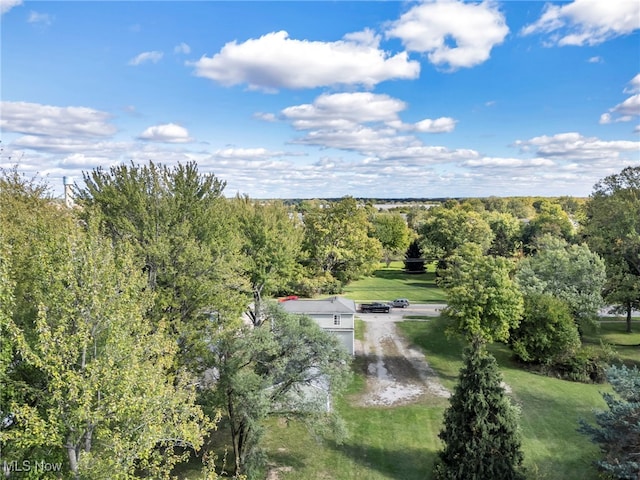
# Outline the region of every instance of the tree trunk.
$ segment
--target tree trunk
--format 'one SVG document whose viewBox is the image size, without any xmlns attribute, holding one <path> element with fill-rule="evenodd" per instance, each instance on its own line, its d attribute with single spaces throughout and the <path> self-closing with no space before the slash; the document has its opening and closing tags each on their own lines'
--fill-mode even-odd
<svg viewBox="0 0 640 480">
<path fill-rule="evenodd" d="M 627 302 L 626 308 L 627 312 L 626 319 L 626 332 L 628 333 L 632 333 L 631 325 L 632 311 L 632 306 L 631 302 Z"/>
<path fill-rule="evenodd" d="M 77 454 L 78 453 L 74 445 L 72 444 L 70 439 L 68 437 L 66 446 L 67 450 L 70 467 L 70 469 L 73 474 L 73 478 L 78 479 L 79 477 L 78 471 Z"/>
</svg>

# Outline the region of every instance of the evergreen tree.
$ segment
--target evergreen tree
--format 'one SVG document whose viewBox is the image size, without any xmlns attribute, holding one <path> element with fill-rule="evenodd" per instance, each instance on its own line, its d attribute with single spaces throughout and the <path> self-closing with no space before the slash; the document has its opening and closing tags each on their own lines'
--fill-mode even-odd
<svg viewBox="0 0 640 480">
<path fill-rule="evenodd" d="M 439 454 L 440 460 L 435 467 L 435 477 L 441 480 L 480 480 L 499 479 L 504 480 L 524 478 L 522 467 L 523 457 L 518 429 L 516 412 L 505 393 L 495 358 L 483 349 L 480 344 L 476 343 L 466 349 L 464 358 L 465 364 L 460 372 L 459 381 L 444 417 L 444 427 L 439 436 L 446 446 Z"/>
<path fill-rule="evenodd" d="M 405 261 L 404 259 L 405 271 L 412 273 L 425 273 L 425 261 L 422 257 L 422 251 L 419 244 L 418 240 L 414 240 L 409 246 L 405 254 Z"/>
<path fill-rule="evenodd" d="M 596 463 L 603 472 L 616 479 L 633 480 L 640 479 L 640 372 L 635 366 L 632 370 L 624 366 L 619 367 L 611 366 L 607 373 L 608 379 L 619 398 L 609 393 L 602 394 L 610 410 L 595 412 L 597 426 L 592 425 L 583 420 L 579 421 L 581 425 L 579 431 L 590 436 L 593 442 L 599 444 L 601 450 L 604 454 L 604 459 Z"/>
</svg>

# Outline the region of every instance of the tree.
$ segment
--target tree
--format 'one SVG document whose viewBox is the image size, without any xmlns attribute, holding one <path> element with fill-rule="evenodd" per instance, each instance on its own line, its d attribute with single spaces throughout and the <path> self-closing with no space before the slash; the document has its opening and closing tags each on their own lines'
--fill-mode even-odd
<svg viewBox="0 0 640 480">
<path fill-rule="evenodd" d="M 302 225 L 281 202 L 272 202 L 261 204 L 246 198 L 236 198 L 235 203 L 238 212 L 243 243 L 242 250 L 245 262 L 246 274 L 250 284 L 253 296 L 253 306 L 248 313 L 256 326 L 263 322 L 263 314 L 262 310 L 263 296 L 285 291 L 298 274 L 303 234 Z"/>
<path fill-rule="evenodd" d="M 640 167 L 627 167 L 617 174 L 606 177 L 594 186 L 594 191 L 587 202 L 583 235 L 590 247 L 604 258 L 607 268 L 607 283 L 604 290 L 605 301 L 617 306 L 618 310 L 626 313 L 627 331 L 631 333 L 631 316 L 633 308 L 640 308 Z"/>
<path fill-rule="evenodd" d="M 369 236 L 373 229 L 364 208 L 358 206 L 356 200 L 350 197 L 346 197 L 340 201 L 330 204 L 323 207 L 311 207 L 304 216 L 305 234 L 303 245 L 303 250 L 306 256 L 308 265 L 316 275 L 329 274 L 343 284 L 373 272 L 382 256 L 382 248 L 378 240 Z"/>
<path fill-rule="evenodd" d="M 586 244 L 578 245 L 568 245 L 565 240 L 550 235 L 546 235 L 538 239 L 535 254 L 522 260 L 519 264 L 516 274 L 516 280 L 525 295 L 538 294 L 550 294 L 566 302 L 569 306 L 577 325 L 583 330 L 594 323 L 599 308 L 603 303 L 601 294 L 606 278 L 605 264 L 599 256 L 591 251 Z"/>
<path fill-rule="evenodd" d="M 603 396 L 609 410 L 594 413 L 597 427 L 581 418 L 579 431 L 589 436 L 593 442 L 599 445 L 604 458 L 596 463 L 603 473 L 611 477 L 622 480 L 636 480 L 640 475 L 640 421 L 640 372 L 635 366 L 632 370 L 625 366 L 611 366 L 607 372 L 607 377 L 617 395 L 604 392 Z"/>
<path fill-rule="evenodd" d="M 381 213 L 374 216 L 373 220 L 374 232 L 374 236 L 381 242 L 385 262 L 388 267 L 393 257 L 405 251 L 409 245 L 411 233 L 404 218 L 399 213 Z"/>
<path fill-rule="evenodd" d="M 427 256 L 440 261 L 440 266 L 445 266 L 448 259 L 456 249 L 468 243 L 475 243 L 481 246 L 482 251 L 486 252 L 490 246 L 494 236 L 491 228 L 480 213 L 473 211 L 468 211 L 457 205 L 451 208 L 443 207 L 435 207 L 428 210 L 427 216 L 419 231 L 422 237 L 423 249 L 427 254 Z"/>
<path fill-rule="evenodd" d="M 152 325 L 144 315 L 153 302 L 141 270 L 131 255 L 122 252 L 116 257 L 113 245 L 99 235 L 97 229 L 90 224 L 88 230 L 70 229 L 64 242 L 46 242 L 39 259 L 47 273 L 45 287 L 32 293 L 37 312 L 33 327 L 10 320 L 8 330 L 23 363 L 39 372 L 41 391 L 37 402 L 15 399 L 11 403 L 12 425 L 3 432 L 2 441 L 12 446 L 10 451 L 19 458 L 34 449 L 51 452 L 55 459 L 64 451 L 69 472 L 75 478 L 130 478 L 136 470 L 146 471 L 155 478 L 168 478 L 172 465 L 181 458 L 171 450 L 176 445 L 200 448 L 209 423 L 195 403 L 193 383 L 171 374 L 177 345 L 168 337 L 162 324 Z"/>
<path fill-rule="evenodd" d="M 454 330 L 473 344 L 477 344 L 495 341 L 506 341 L 509 337 L 509 331 L 518 326 L 523 310 L 523 298 L 517 286 L 509 276 L 514 266 L 509 260 L 501 257 L 484 256 L 480 245 L 469 243 L 459 248 L 450 259 L 447 269 L 443 271 L 441 284 L 445 289 L 448 303 L 447 312 L 455 321 Z"/>
<path fill-rule="evenodd" d="M 523 235 L 524 244 L 530 248 L 534 248 L 537 239 L 545 234 L 549 234 L 563 239 L 569 241 L 573 238 L 574 232 L 574 227 L 568 215 L 559 204 L 546 200 L 538 201 L 537 213 L 524 228 Z"/>
<path fill-rule="evenodd" d="M 512 215 L 508 213 L 494 212 L 485 213 L 485 219 L 489 225 L 493 233 L 493 238 L 490 246 L 488 250 L 489 254 L 497 256 L 510 257 L 514 256 L 522 244 L 522 229 L 520 221 Z"/>
<path fill-rule="evenodd" d="M 549 366 L 560 362 L 575 355 L 581 345 L 579 334 L 569 307 L 566 302 L 547 294 L 532 294 L 524 297 L 524 314 L 519 326 L 511 331 L 510 340 L 514 354 L 524 362 L 536 363 Z"/>
<path fill-rule="evenodd" d="M 327 397 L 336 394 L 345 386 L 349 373 L 349 356 L 336 337 L 322 330 L 312 319 L 288 314 L 275 305 L 270 305 L 267 311 L 267 321 L 256 327 L 246 327 L 234 333 L 229 332 L 220 341 L 216 348 L 218 380 L 209 393 L 215 397 L 215 403 L 224 407 L 229 426 L 233 446 L 235 475 L 247 472 L 260 460 L 259 445 L 265 419 L 271 416 L 302 420 L 316 430 L 335 423 L 336 417 L 335 412 L 327 412 Z M 317 392 L 323 389 L 325 394 L 320 395 L 308 392 Z"/>
<path fill-rule="evenodd" d="M 172 168 L 151 162 L 143 166 L 133 164 L 116 166 L 106 171 L 100 168 L 84 175 L 86 187 L 78 192 L 77 198 L 85 219 L 98 218 L 106 234 L 118 244 L 131 244 L 135 254 L 142 260 L 148 286 L 155 294 L 152 315 L 156 322 L 168 320 L 181 349 L 179 359 L 182 364 L 190 364 L 190 368 L 201 368 L 200 359 L 206 355 L 207 347 L 201 333 L 208 328 L 209 314 L 213 311 L 224 318 L 237 319 L 248 304 L 250 289 L 243 276 L 243 261 L 237 216 L 231 213 L 231 204 L 221 196 L 225 184 L 211 174 L 200 174 L 195 163 L 180 164 Z"/>
<path fill-rule="evenodd" d="M 494 357 L 481 348 L 467 347 L 464 356 L 464 367 L 460 370 L 459 380 L 444 416 L 444 426 L 439 436 L 444 443 L 444 448 L 439 453 L 439 459 L 434 472 L 437 479 L 446 480 L 524 479 L 522 465 L 523 457 L 516 412 L 505 393 L 501 384 L 502 380 Z"/>
<path fill-rule="evenodd" d="M 426 260 L 422 256 L 422 251 L 419 243 L 416 238 L 409 246 L 405 254 L 405 258 L 404 262 L 405 270 L 410 273 L 424 273 L 425 269 L 424 265 Z"/>
</svg>

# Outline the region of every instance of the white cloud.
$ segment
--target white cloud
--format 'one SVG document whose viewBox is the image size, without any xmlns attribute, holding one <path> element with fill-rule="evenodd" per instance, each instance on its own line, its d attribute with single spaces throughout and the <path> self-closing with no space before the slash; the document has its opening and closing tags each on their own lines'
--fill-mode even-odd
<svg viewBox="0 0 640 480">
<path fill-rule="evenodd" d="M 256 112 L 253 116 L 254 118 L 265 121 L 269 122 L 273 122 L 277 121 L 277 120 L 276 116 L 272 113 L 262 112 Z"/>
<path fill-rule="evenodd" d="M 521 33 L 525 35 L 537 33 L 553 33 L 550 38 L 551 43 L 561 46 L 572 45 L 578 46 L 587 45 L 596 45 L 613 38 L 631 33 L 640 28 L 640 19 L 637 2 L 633 0 L 613 1 L 591 0 L 576 0 L 571 3 L 562 5 L 548 4 L 540 18 L 534 23 L 524 27 Z"/>
<path fill-rule="evenodd" d="M 163 143 L 187 143 L 192 141 L 187 130 L 182 126 L 172 123 L 165 124 L 148 127 L 138 138 L 148 141 Z"/>
<path fill-rule="evenodd" d="M 412 8 L 391 24 L 385 35 L 390 38 L 399 38 L 408 50 L 425 53 L 434 65 L 448 66 L 452 70 L 464 67 L 471 67 L 482 63 L 489 59 L 492 48 L 502 43 L 509 31 L 503 15 L 492 1 L 475 4 L 449 0 L 427 1 Z"/>
<path fill-rule="evenodd" d="M 133 66 L 137 66 L 143 63 L 149 62 L 154 63 L 158 63 L 163 57 L 165 53 L 158 51 L 150 51 L 141 53 L 129 61 L 129 65 Z"/>
<path fill-rule="evenodd" d="M 406 103 L 384 94 L 375 94 L 368 92 L 356 92 L 354 93 L 324 94 L 315 99 L 314 104 L 305 104 L 289 107 L 282 110 L 282 115 L 293 123 L 294 127 L 298 129 L 306 129 L 326 127 L 345 126 L 349 124 L 355 124 L 371 122 L 390 122 L 398 119 L 398 113 L 406 108 Z"/>
<path fill-rule="evenodd" d="M 61 107 L 24 102 L 13 102 L 5 101 L 0 103 L 2 114 L 0 118 L 0 128 L 4 131 L 43 136 L 49 136 L 62 138 L 73 137 L 100 137 L 113 135 L 116 131 L 115 127 L 107 122 L 112 117 L 107 113 L 85 107 Z"/>
<path fill-rule="evenodd" d="M 635 116 L 640 116 L 640 74 L 637 74 L 629 83 L 627 88 L 624 89 L 624 93 L 636 93 L 621 103 L 608 110 L 610 113 L 603 113 L 600 118 L 600 124 L 605 124 L 613 122 L 625 122 L 632 121 Z M 612 113 L 617 114 L 617 117 L 613 118 L 611 114 Z"/>
<path fill-rule="evenodd" d="M 588 63 L 603 63 L 604 61 L 602 57 L 598 56 L 593 56 L 588 59 Z"/>
<path fill-rule="evenodd" d="M 551 167 L 556 163 L 549 159 L 543 158 L 526 159 L 491 157 L 484 157 L 482 158 L 469 160 L 463 163 L 464 166 L 475 168 L 493 167 L 502 168 L 528 168 Z"/>
<path fill-rule="evenodd" d="M 281 88 L 299 89 L 335 85 L 361 85 L 370 88 L 383 81 L 393 79 L 413 79 L 418 77 L 420 69 L 419 62 L 409 60 L 406 52 L 391 55 L 378 48 L 379 38 L 367 30 L 346 35 L 342 41 L 326 42 L 290 39 L 286 31 L 273 32 L 241 43 L 235 41 L 228 43 L 213 57 L 204 56 L 192 64 L 195 68 L 195 74 L 229 86 L 245 83 L 252 89 L 271 91 Z"/>
<path fill-rule="evenodd" d="M 174 47 L 174 53 L 179 54 L 188 54 L 192 51 L 191 50 L 190 46 L 184 42 L 183 42 L 178 45 Z"/>
<path fill-rule="evenodd" d="M 28 23 L 40 24 L 48 26 L 53 23 L 53 18 L 51 15 L 44 13 L 40 13 L 35 11 L 31 11 L 27 19 Z"/>
<path fill-rule="evenodd" d="M 624 93 L 632 94 L 633 93 L 640 93 L 640 74 L 639 72 L 629 83 L 629 87 L 628 87 L 624 89 Z"/>
<path fill-rule="evenodd" d="M 608 161 L 622 158 L 637 159 L 640 152 L 640 142 L 623 140 L 615 141 L 607 141 L 592 137 L 585 137 L 575 132 L 571 132 L 550 136 L 539 136 L 526 141 L 518 141 L 514 144 L 526 152 L 528 146 L 536 149 L 539 156 L 563 159 L 570 159 L 584 162 L 597 161 Z"/>
<path fill-rule="evenodd" d="M 0 15 L 4 14 L 13 8 L 22 4 L 22 0 L 0 0 Z"/>
<path fill-rule="evenodd" d="M 434 120 L 428 119 L 420 121 L 415 124 L 415 130 L 419 132 L 432 133 L 448 133 L 453 131 L 457 122 L 453 118 L 447 117 L 442 117 Z"/>
<path fill-rule="evenodd" d="M 608 113 L 603 113 L 600 117 L 599 124 L 605 125 L 603 124 L 609 124 L 612 122 L 611 115 Z"/>
</svg>

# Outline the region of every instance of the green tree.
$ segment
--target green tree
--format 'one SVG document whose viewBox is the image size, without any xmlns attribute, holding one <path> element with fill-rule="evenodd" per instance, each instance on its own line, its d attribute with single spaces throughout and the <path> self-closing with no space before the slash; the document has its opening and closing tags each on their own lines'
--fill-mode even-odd
<svg viewBox="0 0 640 480">
<path fill-rule="evenodd" d="M 594 413 L 597 427 L 581 418 L 579 431 L 589 436 L 594 443 L 598 444 L 605 458 L 596 463 L 601 471 L 609 477 L 624 480 L 636 480 L 640 475 L 640 463 L 638 456 L 640 448 L 640 373 L 636 367 L 630 369 L 625 366 L 611 366 L 607 372 L 607 377 L 617 396 L 609 393 L 602 394 L 609 410 Z"/>
<path fill-rule="evenodd" d="M 423 250 L 427 256 L 440 262 L 440 266 L 445 266 L 448 259 L 456 249 L 468 243 L 475 243 L 481 246 L 483 252 L 487 251 L 493 241 L 494 235 L 489 225 L 484 219 L 482 214 L 474 211 L 468 211 L 456 205 L 450 208 L 443 206 L 429 209 L 426 218 L 419 231 L 422 238 Z"/>
<path fill-rule="evenodd" d="M 488 250 L 489 254 L 498 256 L 509 257 L 514 256 L 522 244 L 522 227 L 520 221 L 510 214 L 493 211 L 485 214 L 485 219 L 489 225 L 493 233 L 493 238 L 490 246 Z"/>
<path fill-rule="evenodd" d="M 419 242 L 416 238 L 409 246 L 405 254 L 405 258 L 404 262 L 405 270 L 410 273 L 425 273 L 425 260 L 422 255 L 422 250 L 420 246 Z"/>
<path fill-rule="evenodd" d="M 606 276 L 605 264 L 599 256 L 591 251 L 586 244 L 578 245 L 569 245 L 565 240 L 549 235 L 545 235 L 538 240 L 535 254 L 522 260 L 519 264 L 516 274 L 516 279 L 525 295 L 538 294 L 550 294 L 564 301 L 569 305 L 577 325 L 582 329 L 589 327 L 595 321 L 597 313 L 603 302 L 601 292 L 605 284 Z"/>
<path fill-rule="evenodd" d="M 537 240 L 543 235 L 548 234 L 570 241 L 574 235 L 574 227 L 568 215 L 559 204 L 547 200 L 543 200 L 538 203 L 538 208 L 536 214 L 525 227 L 523 231 L 523 238 L 525 245 L 532 249 L 534 248 Z"/>
<path fill-rule="evenodd" d="M 583 232 L 584 237 L 591 248 L 603 257 L 607 266 L 607 282 L 604 292 L 606 301 L 617 306 L 619 311 L 625 312 L 627 320 L 627 331 L 631 333 L 631 322 L 632 310 L 640 307 L 640 167 L 627 167 L 618 174 L 609 176 L 597 183 L 586 205 L 586 216 Z"/>
<path fill-rule="evenodd" d="M 566 302 L 547 294 L 532 294 L 524 297 L 524 314 L 519 326 L 511 331 L 510 340 L 514 352 L 521 361 L 546 365 L 552 365 L 565 360 L 574 356 L 581 345 L 579 334 L 569 307 Z"/>
<path fill-rule="evenodd" d="M 411 239 L 411 232 L 404 218 L 399 213 L 381 213 L 374 216 L 373 220 L 374 232 L 374 236 L 381 242 L 385 262 L 388 267 L 394 257 L 404 252 L 407 248 Z"/>
<path fill-rule="evenodd" d="M 378 240 L 369 235 L 374 230 L 364 208 L 360 208 L 353 197 L 345 197 L 341 201 L 329 204 L 324 207 L 311 207 L 304 216 L 305 234 L 303 245 L 303 250 L 306 256 L 308 266 L 317 275 L 328 274 L 344 284 L 350 281 L 373 272 L 382 256 L 382 248 Z"/>
<path fill-rule="evenodd" d="M 100 168 L 84 175 L 86 187 L 78 192 L 77 202 L 83 207 L 84 218 L 98 218 L 105 232 L 118 244 L 131 244 L 136 255 L 142 259 L 147 278 L 148 287 L 155 293 L 153 316 L 156 321 L 168 320 L 181 348 L 180 361 L 196 368 L 200 358 L 206 356 L 207 348 L 201 333 L 208 328 L 209 314 L 214 311 L 223 318 L 237 319 L 248 303 L 250 289 L 244 278 L 238 218 L 232 211 L 232 204 L 222 197 L 224 183 L 211 174 L 200 174 L 195 163 L 180 164 L 172 168 L 151 163 L 141 166 L 135 164 L 115 166 L 107 171 Z"/>
<path fill-rule="evenodd" d="M 525 479 L 522 467 L 523 458 L 516 411 L 510 402 L 501 384 L 502 380 L 494 357 L 481 348 L 467 347 L 464 356 L 464 367 L 460 370 L 459 380 L 444 416 L 444 426 L 439 436 L 444 443 L 444 448 L 439 453 L 439 461 L 436 465 L 434 474 L 438 480 L 476 480 L 497 479 L 506 480 Z"/>
<path fill-rule="evenodd" d="M 321 430 L 340 426 L 335 412 L 327 410 L 327 402 L 344 387 L 349 376 L 349 356 L 336 337 L 322 330 L 312 319 L 288 314 L 275 305 L 270 305 L 267 312 L 268 320 L 258 327 L 247 327 L 236 332 L 228 332 L 216 346 L 218 380 L 209 392 L 215 399 L 216 404 L 223 406 L 228 421 L 234 453 L 234 475 L 249 472 L 261 461 L 260 443 L 265 419 L 272 416 L 303 421 L 313 429 Z M 333 432 L 341 433 L 337 429 L 331 428 Z"/>
<path fill-rule="evenodd" d="M 70 230 L 66 241 L 46 244 L 39 259 L 47 273 L 47 287 L 33 293 L 37 311 L 34 328 L 29 330 L 10 320 L 8 329 L 23 362 L 40 373 L 41 394 L 38 403 L 11 401 L 12 425 L 2 435 L 2 442 L 10 445 L 18 459 L 34 448 L 59 454 L 65 452 L 69 472 L 75 478 L 132 478 L 136 469 L 146 471 L 155 478 L 168 478 L 171 467 L 180 457 L 171 453 L 174 445 L 188 445 L 198 450 L 208 429 L 208 422 L 195 402 L 195 393 L 191 379 L 176 378 L 171 374 L 176 345 L 166 334 L 162 325 L 151 325 L 145 315 L 152 302 L 142 272 L 129 255 L 121 254 L 116 258 L 112 244 L 100 238 L 96 229 L 90 227 L 88 231 Z M 49 251 L 62 256 L 46 256 Z"/>
<path fill-rule="evenodd" d="M 450 259 L 447 269 L 443 271 L 441 284 L 445 289 L 448 305 L 446 313 L 455 320 L 454 330 L 474 344 L 496 341 L 507 341 L 510 330 L 518 326 L 523 310 L 523 298 L 517 286 L 511 278 L 513 263 L 502 257 L 485 256 L 480 246 L 474 243 L 467 243 L 458 249 Z"/>
<path fill-rule="evenodd" d="M 263 204 L 245 198 L 236 198 L 234 206 L 238 209 L 243 243 L 242 251 L 245 260 L 246 274 L 250 284 L 253 296 L 253 307 L 248 311 L 255 325 L 261 324 L 263 320 L 262 308 L 264 295 L 271 295 L 285 290 L 299 274 L 303 229 L 301 224 L 293 214 L 280 202 L 271 202 Z"/>
</svg>

